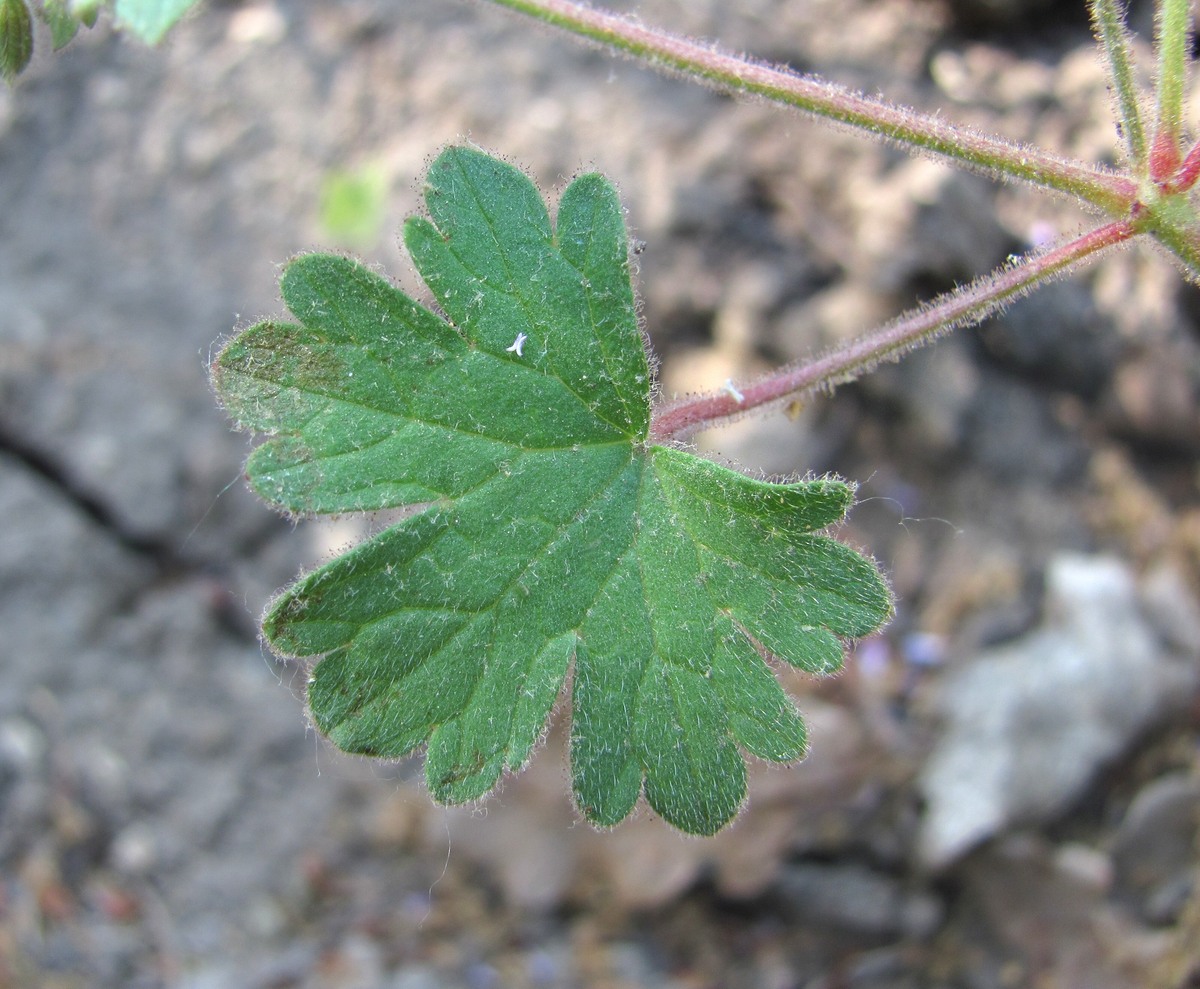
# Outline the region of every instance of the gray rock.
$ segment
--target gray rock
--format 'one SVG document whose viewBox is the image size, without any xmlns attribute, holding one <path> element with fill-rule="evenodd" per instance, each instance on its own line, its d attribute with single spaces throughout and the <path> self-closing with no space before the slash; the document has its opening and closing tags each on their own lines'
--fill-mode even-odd
<svg viewBox="0 0 1200 989">
<path fill-rule="evenodd" d="M 894 426 L 905 449 L 921 451 L 922 455 L 959 456 L 968 426 L 974 416 L 973 409 L 979 400 L 980 374 L 961 338 L 950 338 L 937 346 L 918 351 L 899 364 L 882 366 L 878 371 L 859 382 L 858 386 L 877 401 L 883 401 L 903 410 Z"/>
<path fill-rule="evenodd" d="M 999 839 L 954 871 L 957 888 L 955 919 L 964 922 L 960 928 L 947 932 L 947 938 L 965 937 L 971 946 L 971 961 L 953 984 L 980 989 L 999 989 L 1006 986 L 1052 986 L 1064 989 L 1120 989 L 1153 985 L 1154 979 L 1125 960 L 1136 940 L 1124 914 L 1109 902 L 1103 885 L 1078 872 L 1078 855 L 1089 853 L 1081 848 L 1058 847 L 1032 833 L 1014 833 Z M 988 934 L 980 937 L 978 920 L 987 917 Z"/>
<path fill-rule="evenodd" d="M 1140 585 L 1142 605 L 1147 617 L 1152 621 L 1161 637 L 1170 647 L 1186 654 L 1200 655 L 1200 604 L 1191 590 L 1183 573 L 1175 566 L 1162 564 L 1149 571 Z"/>
<path fill-rule="evenodd" d="M 829 864 L 803 863 L 787 867 L 778 878 L 777 889 L 793 912 L 805 922 L 828 925 L 872 937 L 923 937 L 933 932 L 940 923 L 943 913 L 941 903 L 929 892 L 909 892 L 899 879 L 858 864 Z"/>
<path fill-rule="evenodd" d="M 1019 479 L 1059 485 L 1074 483 L 1086 469 L 1088 452 L 1081 438 L 1060 422 L 1049 399 L 1038 390 L 1016 379 L 993 373 L 980 376 L 964 426 L 964 451 L 971 460 L 1006 482 Z"/>
<path fill-rule="evenodd" d="M 1100 310 L 1093 298 L 1090 286 L 1077 280 L 1044 286 L 1033 296 L 1020 299 L 1007 308 L 1003 320 L 987 321 L 978 333 L 985 354 L 1000 367 L 1058 391 L 1070 391 L 1087 398 L 1095 398 L 1107 384 L 1121 349 L 1121 340 L 1111 315 Z"/>
<path fill-rule="evenodd" d="M 1114 559 L 1061 556 L 1051 564 L 1047 577 L 1046 617 L 1041 627 L 1018 641 L 983 654 L 942 683 L 940 704 L 946 719 L 945 732 L 924 767 L 918 782 L 927 806 L 919 837 L 919 855 L 929 867 L 943 867 L 978 843 L 1015 823 L 1044 822 L 1059 815 L 1078 797 L 1100 768 L 1121 754 L 1144 729 L 1188 698 L 1198 681 L 1194 655 L 1185 660 L 1164 646 L 1140 609 L 1134 577 L 1124 565 Z"/>
<path fill-rule="evenodd" d="M 431 966 L 418 964 L 407 967 L 393 975 L 387 989 L 442 989 L 444 983 L 435 970 Z"/>
<path fill-rule="evenodd" d="M 55 676 L 64 672 L 70 657 L 76 657 L 82 643 L 93 641 L 112 614 L 119 612 L 152 572 L 146 562 L 125 551 L 113 538 L 85 516 L 48 483 L 16 459 L 0 454 L 0 517 L 7 521 L 0 531 L 0 628 L 4 628 L 4 648 L 8 658 L 0 691 L 0 713 L 21 710 L 33 685 L 55 686 Z M 63 670 L 55 669 L 48 657 L 63 657 Z"/>
<path fill-rule="evenodd" d="M 1133 800 L 1115 836 L 1112 853 L 1114 862 L 1117 893 L 1122 900 L 1134 906 L 1146 921 L 1159 924 L 1173 923 L 1191 891 L 1196 838 L 1200 823 L 1200 781 L 1182 773 L 1161 777 L 1146 785 Z"/>
<path fill-rule="evenodd" d="M 1000 28 L 1027 29 L 1031 20 L 1041 18 L 1069 16 L 1078 19 L 1082 5 L 1061 3 L 1057 0 L 954 0 L 948 6 L 958 26 L 971 30 L 992 30 Z"/>
</svg>

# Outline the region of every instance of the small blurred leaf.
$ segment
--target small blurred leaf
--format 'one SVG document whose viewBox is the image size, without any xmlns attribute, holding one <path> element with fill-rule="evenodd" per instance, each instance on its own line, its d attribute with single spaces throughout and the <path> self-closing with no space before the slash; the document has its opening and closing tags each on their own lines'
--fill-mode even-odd
<svg viewBox="0 0 1200 989">
<path fill-rule="evenodd" d="M 148 44 L 157 44 L 163 37 L 198 0 L 116 0 L 115 10 L 118 23 L 132 31 Z"/>
<path fill-rule="evenodd" d="M 100 11 L 103 5 L 103 0 L 71 0 L 71 10 L 75 17 L 85 26 L 89 28 L 94 27 L 98 19 Z"/>
<path fill-rule="evenodd" d="M 320 207 L 320 222 L 327 235 L 345 247 L 363 250 L 371 247 L 376 243 L 381 233 L 387 197 L 388 181 L 383 169 L 378 165 L 369 165 L 354 171 L 336 171 L 329 174 L 323 184 Z"/>
<path fill-rule="evenodd" d="M 68 5 L 67 0 L 44 0 L 41 12 L 42 17 L 50 29 L 54 51 L 61 49 L 73 39 L 78 30 L 80 23 L 80 19 Z"/>
<path fill-rule="evenodd" d="M 25 68 L 31 59 L 33 47 L 32 18 L 24 0 L 0 0 L 0 73 L 10 84 Z"/>
</svg>

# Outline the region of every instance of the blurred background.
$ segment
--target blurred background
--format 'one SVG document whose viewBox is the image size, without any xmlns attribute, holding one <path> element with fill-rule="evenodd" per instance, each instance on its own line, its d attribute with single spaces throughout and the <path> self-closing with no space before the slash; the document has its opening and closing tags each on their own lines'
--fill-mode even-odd
<svg viewBox="0 0 1200 989">
<path fill-rule="evenodd" d="M 55 57 L 42 50 L 15 88 L 0 90 L 0 986 L 16 989 L 375 989 L 538 987 L 841 989 L 1200 986 L 1197 820 L 1200 815 L 1200 296 L 1161 255 L 1133 247 L 824 400 L 697 437 L 700 447 L 759 476 L 835 472 L 860 482 L 860 500 L 841 536 L 877 557 L 893 578 L 899 613 L 883 635 L 859 644 L 841 678 L 788 682 L 810 724 L 813 753 L 800 767 L 756 767 L 743 817 L 716 840 L 683 839 L 646 811 L 608 834 L 583 827 L 570 807 L 561 717 L 529 769 L 479 808 L 436 808 L 420 786 L 420 760 L 388 766 L 340 756 L 305 726 L 302 670 L 278 663 L 257 642 L 257 620 L 274 590 L 363 535 L 372 520 L 288 523 L 251 497 L 240 478 L 250 439 L 233 433 L 210 393 L 205 366 L 222 339 L 261 316 L 279 314 L 278 266 L 306 249 L 348 249 L 425 299 L 395 232 L 418 205 L 423 170 L 445 143 L 468 140 L 521 164 L 552 198 L 582 169 L 600 169 L 617 183 L 627 208 L 645 327 L 660 357 L 664 394 L 714 388 L 837 342 L 1033 247 L 1079 232 L 1088 220 L 1059 200 L 949 169 L 784 112 L 655 74 L 481 4 L 437 0 L 206 2 L 153 51 L 100 25 Z M 1114 162 L 1119 148 L 1082 0 L 643 0 L 612 5 L 644 20 L 1076 157 Z M 1134 26 L 1148 38 L 1153 12 L 1135 3 Z"/>
</svg>

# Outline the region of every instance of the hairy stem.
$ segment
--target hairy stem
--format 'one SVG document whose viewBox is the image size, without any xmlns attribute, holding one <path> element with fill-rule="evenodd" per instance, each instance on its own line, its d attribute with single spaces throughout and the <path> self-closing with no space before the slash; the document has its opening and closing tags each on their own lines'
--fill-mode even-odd
<svg viewBox="0 0 1200 989">
<path fill-rule="evenodd" d="M 1152 176 L 1157 182 L 1165 179 L 1178 168 L 1183 111 L 1183 95 L 1186 79 L 1190 13 L 1188 0 L 1159 0 L 1156 21 L 1158 68 L 1156 83 L 1157 97 L 1157 117 L 1153 153 L 1155 157 L 1164 156 L 1161 175 L 1152 166 Z M 1173 161 L 1165 160 L 1173 156 Z"/>
<path fill-rule="evenodd" d="M 1142 111 L 1134 79 L 1129 34 L 1126 25 L 1124 4 L 1118 0 L 1093 0 L 1089 5 L 1094 28 L 1106 55 L 1127 157 L 1136 168 L 1146 161 L 1146 141 L 1142 118 Z"/>
<path fill-rule="evenodd" d="M 854 379 L 886 359 L 895 359 L 955 328 L 975 324 L 1038 284 L 1065 272 L 1104 249 L 1132 238 L 1139 230 L 1131 221 L 1117 221 L 1096 229 L 1057 248 L 1027 257 L 950 293 L 812 361 L 786 366 L 754 382 L 669 403 L 658 408 L 653 415 L 649 438 L 653 444 L 679 440 L 755 408 L 825 390 Z"/>
<path fill-rule="evenodd" d="M 752 94 L 861 130 L 1001 176 L 1018 179 L 1080 198 L 1117 217 L 1126 213 L 1136 196 L 1136 186 L 1129 179 L 1081 162 L 1073 161 L 948 123 L 933 115 L 922 114 L 873 98 L 864 97 L 830 82 L 723 53 L 714 47 L 679 38 L 619 16 L 569 0 L 487 0 L 491 3 L 529 16 L 658 67 L 676 71 L 729 91 Z"/>
</svg>

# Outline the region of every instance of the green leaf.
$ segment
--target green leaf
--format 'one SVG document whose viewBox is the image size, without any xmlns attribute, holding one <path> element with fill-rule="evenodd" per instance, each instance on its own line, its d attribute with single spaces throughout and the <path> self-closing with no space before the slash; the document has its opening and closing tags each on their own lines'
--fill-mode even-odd
<svg viewBox="0 0 1200 989">
<path fill-rule="evenodd" d="M 77 32 L 80 25 L 80 20 L 72 11 L 67 0 L 44 0 L 41 10 L 41 17 L 50 28 L 53 50 L 58 51 L 71 41 Z"/>
<path fill-rule="evenodd" d="M 28 64 L 32 56 L 33 44 L 32 21 L 29 9 L 24 0 L 0 0 L 0 73 L 7 82 L 12 83 Z"/>
<path fill-rule="evenodd" d="M 841 519 L 853 499 L 850 485 L 829 479 L 783 484 L 755 480 L 677 449 L 647 444 L 652 381 L 628 273 L 626 232 L 614 188 L 598 174 L 579 177 L 563 194 L 554 226 L 534 186 L 518 170 L 470 148 L 450 148 L 431 167 L 425 192 L 431 219 L 411 219 L 405 242 L 443 315 L 436 315 L 353 261 L 326 255 L 300 256 L 283 273 L 282 294 L 297 322 L 260 322 L 229 342 L 214 364 L 215 388 L 241 426 L 271 435 L 250 457 L 247 476 L 261 496 L 293 513 L 338 513 L 424 504 L 424 509 L 300 580 L 273 603 L 264 622 L 265 637 L 280 654 L 319 658 L 309 681 L 308 700 L 315 724 L 344 750 L 398 758 L 427 743 L 426 777 L 436 800 L 474 801 L 527 761 L 570 674 L 572 779 L 577 806 L 596 825 L 614 825 L 630 814 L 642 792 L 658 814 L 683 831 L 711 835 L 733 818 L 746 796 L 744 753 L 781 763 L 801 758 L 807 745 L 803 721 L 763 658 L 767 653 L 819 675 L 841 668 L 844 638 L 871 633 L 890 615 L 890 595 L 874 564 L 818 531 Z"/>
<path fill-rule="evenodd" d="M 71 13 L 86 27 L 91 28 L 97 23 L 103 0 L 70 0 Z"/>
<path fill-rule="evenodd" d="M 118 23 L 127 28 L 148 44 L 157 44 L 171 27 L 175 25 L 191 7 L 195 6 L 198 0 L 115 0 L 115 12 Z"/>
</svg>

